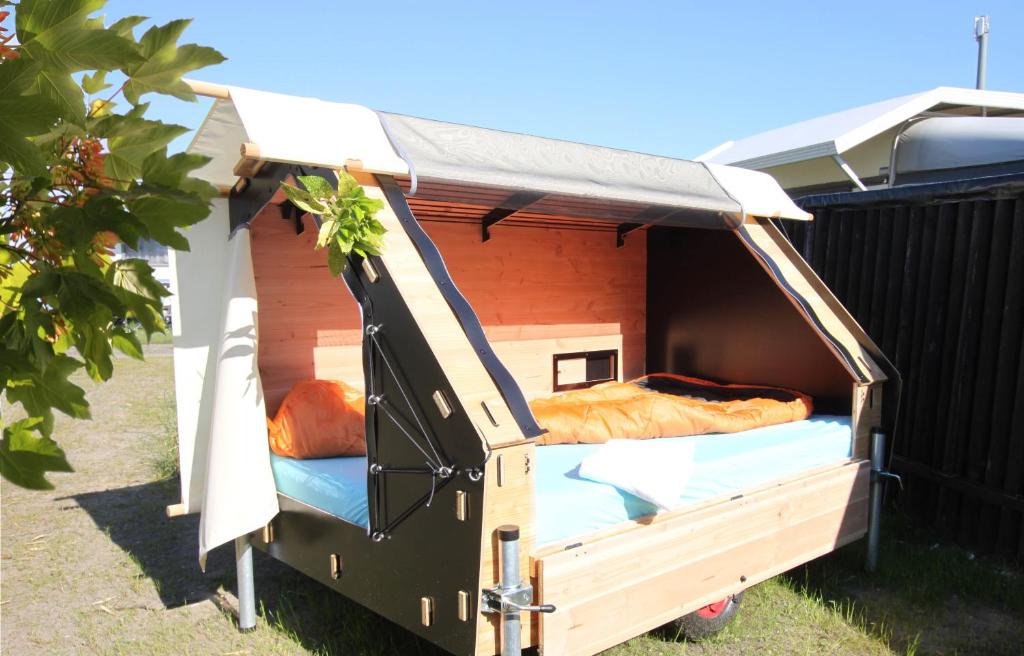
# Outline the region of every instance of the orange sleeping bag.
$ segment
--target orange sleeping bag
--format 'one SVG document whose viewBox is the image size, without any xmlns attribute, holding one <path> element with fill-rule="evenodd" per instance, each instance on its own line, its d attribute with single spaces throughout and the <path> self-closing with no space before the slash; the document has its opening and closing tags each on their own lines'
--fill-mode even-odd
<svg viewBox="0 0 1024 656">
<path fill-rule="evenodd" d="M 305 380 L 294 385 L 283 401 L 274 419 L 267 419 L 270 446 L 275 454 L 295 458 L 321 458 L 343 456 L 365 455 L 365 398 L 362 392 L 340 381 L 328 380 Z"/>
<path fill-rule="evenodd" d="M 537 438 L 537 445 L 586 443 L 604 443 L 611 439 L 642 439 L 715 433 L 729 433 L 805 419 L 812 413 L 811 398 L 797 391 L 750 385 L 726 385 L 670 374 L 653 374 L 626 383 L 612 382 L 533 401 L 529 405 L 539 424 L 549 432 Z"/>
<path fill-rule="evenodd" d="M 727 385 L 671 374 L 653 374 L 625 383 L 612 382 L 529 402 L 537 422 L 548 431 L 537 439 L 537 444 L 604 443 L 611 439 L 641 439 L 714 433 L 728 433 L 805 419 L 813 412 L 811 398 L 799 392 L 778 388 L 748 385 Z M 365 398 L 362 392 L 340 381 L 328 380 L 307 380 L 298 383 L 289 391 L 273 420 L 267 419 L 270 445 L 275 454 L 296 458 L 316 458 L 365 455 Z"/>
</svg>

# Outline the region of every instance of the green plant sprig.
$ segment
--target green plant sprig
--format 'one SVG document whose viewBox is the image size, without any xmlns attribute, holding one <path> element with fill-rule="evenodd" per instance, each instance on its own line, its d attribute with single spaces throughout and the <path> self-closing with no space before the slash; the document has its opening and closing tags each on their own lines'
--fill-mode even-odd
<svg viewBox="0 0 1024 656">
<path fill-rule="evenodd" d="M 355 253 L 363 258 L 380 254 L 386 229 L 374 216 L 384 205 L 381 200 L 367 197 L 363 188 L 355 178 L 343 171 L 339 171 L 337 191 L 325 178 L 318 176 L 297 176 L 305 190 L 283 182 L 281 186 L 290 201 L 298 208 L 321 217 L 321 224 L 316 245 L 317 250 L 327 247 L 328 253 L 328 268 L 333 276 L 338 276 L 345 270 L 349 254 Z"/>
</svg>

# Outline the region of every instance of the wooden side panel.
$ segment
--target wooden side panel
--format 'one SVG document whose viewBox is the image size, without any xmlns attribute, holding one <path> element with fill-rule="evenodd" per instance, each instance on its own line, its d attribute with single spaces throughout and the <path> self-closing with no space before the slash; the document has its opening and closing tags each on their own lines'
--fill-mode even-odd
<svg viewBox="0 0 1024 656">
<path fill-rule="evenodd" d="M 871 429 L 882 425 L 883 388 L 882 384 L 863 385 L 857 384 L 854 388 L 852 413 L 853 431 L 853 445 L 852 452 L 854 457 L 860 459 L 869 459 L 870 455 Z"/>
<path fill-rule="evenodd" d="M 596 542 L 543 557 L 537 563 L 542 602 L 557 605 L 557 612 L 541 617 L 541 639 L 544 656 L 569 655 L 589 656 L 825 553 L 862 536 L 866 532 L 869 464 L 860 460 L 734 500 L 724 502 L 663 522 L 637 527 Z"/>
<path fill-rule="evenodd" d="M 387 231 L 384 236 L 380 258 L 442 370 L 463 409 L 475 425 L 482 439 L 492 447 L 522 441 L 524 437 L 507 404 L 480 359 L 452 309 L 448 304 L 427 268 L 417 248 L 406 232 L 376 180 L 367 176 L 362 179 L 366 196 L 383 200 L 384 206 L 375 216 Z"/>
<path fill-rule="evenodd" d="M 604 231 L 573 230 L 548 228 L 494 226 L 490 241 L 482 242 L 479 223 L 447 223 L 426 221 L 421 224 L 443 255 L 452 278 L 475 309 L 484 328 L 522 327 L 532 338 L 582 336 L 581 326 L 598 325 L 600 331 L 585 335 L 619 333 L 623 336 L 622 370 L 624 378 L 629 379 L 645 374 L 646 288 L 646 230 L 631 234 L 622 248 L 616 248 L 614 234 Z M 547 334 L 537 334 L 538 328 L 548 330 Z"/>
<path fill-rule="evenodd" d="M 534 477 L 535 445 L 530 442 L 498 449 L 493 452 L 486 466 L 484 497 L 484 520 L 481 553 L 480 589 L 495 587 L 500 579 L 500 549 L 495 529 L 504 524 L 518 525 L 520 529 L 521 577 L 530 581 L 529 555 L 533 549 L 535 537 L 535 492 Z M 478 633 L 476 656 L 489 656 L 501 653 L 499 615 L 481 613 L 478 608 L 474 608 Z M 524 647 L 538 645 L 539 626 L 535 615 L 523 614 L 521 642 Z M 481 590 L 471 591 L 473 602 L 478 603 Z"/>
</svg>

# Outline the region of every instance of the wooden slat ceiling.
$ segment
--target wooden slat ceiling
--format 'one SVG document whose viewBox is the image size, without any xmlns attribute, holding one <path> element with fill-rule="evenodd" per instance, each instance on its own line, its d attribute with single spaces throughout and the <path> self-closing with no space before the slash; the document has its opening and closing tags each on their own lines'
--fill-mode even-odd
<svg viewBox="0 0 1024 656">
<path fill-rule="evenodd" d="M 639 204 L 552 195 L 548 195 L 501 221 L 501 226 L 550 227 L 614 232 L 619 224 L 627 223 L 647 207 Z M 406 177 L 395 178 L 406 194 L 410 207 L 419 221 L 478 223 L 492 210 L 500 207 L 513 194 L 509 190 L 470 185 L 459 185 L 434 181 L 419 181 L 416 196 L 408 196 L 411 181 Z"/>
</svg>

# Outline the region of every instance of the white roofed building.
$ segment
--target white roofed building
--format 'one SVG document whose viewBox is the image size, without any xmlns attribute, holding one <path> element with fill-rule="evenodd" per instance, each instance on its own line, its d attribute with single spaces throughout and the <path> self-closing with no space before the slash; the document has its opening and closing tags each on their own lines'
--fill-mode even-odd
<svg viewBox="0 0 1024 656">
<path fill-rule="evenodd" d="M 938 87 L 928 91 L 895 98 L 818 117 L 722 144 L 698 157 L 698 161 L 743 167 L 769 173 L 793 196 L 809 193 L 856 190 L 887 184 L 896 139 L 915 124 L 932 117 L 1024 117 L 1024 93 L 945 87 Z M 1024 144 L 1024 120 L 1014 134 Z"/>
</svg>

